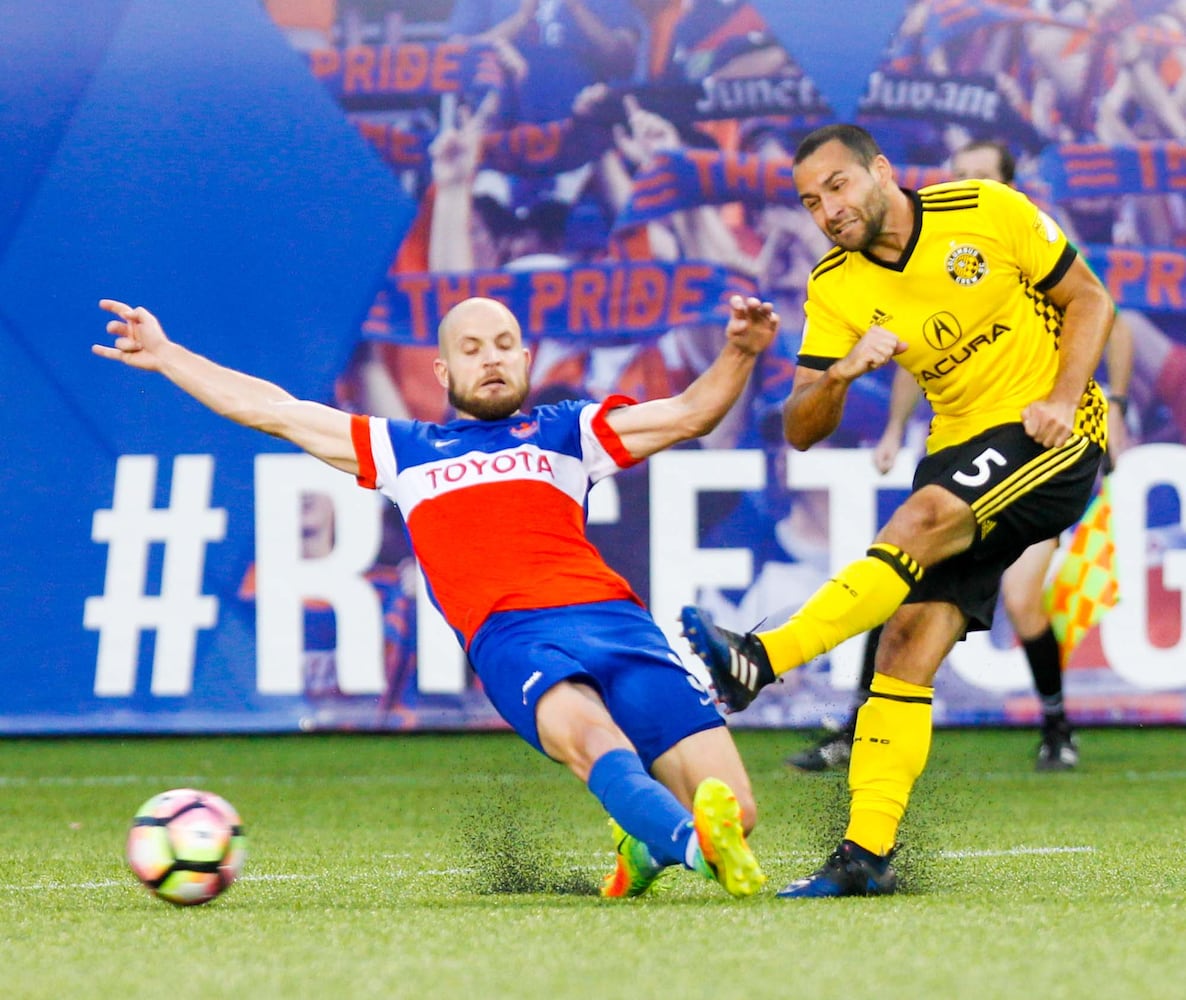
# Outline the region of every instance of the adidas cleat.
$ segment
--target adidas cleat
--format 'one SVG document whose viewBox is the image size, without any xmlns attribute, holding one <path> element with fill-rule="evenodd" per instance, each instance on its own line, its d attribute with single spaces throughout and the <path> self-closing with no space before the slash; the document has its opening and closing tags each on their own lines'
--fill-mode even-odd
<svg viewBox="0 0 1186 1000">
<path fill-rule="evenodd" d="M 740 807 L 734 794 L 726 783 L 716 778 L 705 778 L 698 787 L 693 800 L 693 823 L 699 847 L 696 869 L 707 878 L 715 879 L 733 897 L 744 897 L 757 893 L 765 883 L 766 878 L 745 839 Z"/>
<path fill-rule="evenodd" d="M 612 818 L 609 823 L 616 847 L 616 863 L 614 871 L 605 876 L 599 894 L 607 898 L 632 898 L 644 894 L 667 869 L 652 858 L 646 844 L 625 832 Z"/>
<path fill-rule="evenodd" d="M 814 873 L 791 883 L 776 894 L 780 898 L 825 898 L 851 896 L 887 895 L 895 892 L 898 886 L 898 878 L 890 862 L 895 852 L 883 857 L 872 853 L 849 840 L 844 840 L 823 865 Z"/>
<path fill-rule="evenodd" d="M 704 661 L 716 689 L 718 698 L 729 712 L 739 712 L 750 704 L 760 689 L 776 679 L 767 653 L 759 638 L 752 633 L 738 634 L 716 626 L 710 613 L 706 610 L 686 605 L 680 615 L 683 632 L 696 655 Z"/>
</svg>

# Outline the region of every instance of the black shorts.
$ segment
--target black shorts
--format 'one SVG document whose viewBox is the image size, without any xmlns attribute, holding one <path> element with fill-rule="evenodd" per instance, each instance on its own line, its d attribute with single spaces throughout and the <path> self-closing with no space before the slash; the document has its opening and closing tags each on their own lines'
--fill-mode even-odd
<svg viewBox="0 0 1186 1000">
<path fill-rule="evenodd" d="M 1056 537 L 1081 517 L 1093 494 L 1103 453 L 1100 447 L 1084 438 L 1072 438 L 1068 444 L 1054 449 L 1044 448 L 1026 434 L 1021 422 L 994 427 L 965 442 L 924 457 L 915 471 L 913 492 L 927 485 L 939 485 L 971 505 L 977 524 L 976 539 L 967 550 L 929 568 L 904 603 L 939 601 L 956 605 L 969 619 L 968 630 L 986 630 L 992 625 L 1002 574 L 1033 543 Z"/>
</svg>

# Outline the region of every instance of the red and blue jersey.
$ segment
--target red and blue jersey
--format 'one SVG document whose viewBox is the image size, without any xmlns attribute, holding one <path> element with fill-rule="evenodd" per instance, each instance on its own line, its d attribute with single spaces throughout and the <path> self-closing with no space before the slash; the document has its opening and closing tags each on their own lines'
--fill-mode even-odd
<svg viewBox="0 0 1186 1000">
<path fill-rule="evenodd" d="M 496 611 L 537 609 L 623 599 L 642 604 L 625 580 L 608 566 L 585 535 L 586 497 L 591 484 L 635 463 L 605 419 L 608 410 L 634 402 L 626 397 L 614 395 L 603 402 L 575 401 L 546 405 L 497 421 L 459 419 L 443 424 L 353 416 L 352 434 L 359 467 L 358 484 L 379 491 L 400 508 L 434 602 L 467 648 L 478 628 Z"/>
</svg>

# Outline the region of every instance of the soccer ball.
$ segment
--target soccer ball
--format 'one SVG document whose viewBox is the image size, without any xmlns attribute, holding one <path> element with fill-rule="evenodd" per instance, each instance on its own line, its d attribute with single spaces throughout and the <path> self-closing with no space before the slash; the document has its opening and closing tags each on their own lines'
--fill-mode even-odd
<svg viewBox="0 0 1186 1000">
<path fill-rule="evenodd" d="M 210 792 L 183 788 L 163 792 L 151 798 L 138 809 L 127 839 L 126 856 L 133 873 L 153 895 L 177 905 L 202 904 L 214 899 L 234 881 L 241 871 L 246 856 L 246 840 L 238 813 L 226 800 Z"/>
</svg>

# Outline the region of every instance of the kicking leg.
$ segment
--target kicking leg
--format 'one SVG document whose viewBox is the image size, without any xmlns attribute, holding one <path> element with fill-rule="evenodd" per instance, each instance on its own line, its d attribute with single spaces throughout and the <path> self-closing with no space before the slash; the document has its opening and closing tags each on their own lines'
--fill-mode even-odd
<svg viewBox="0 0 1186 1000">
<path fill-rule="evenodd" d="M 928 485 L 913 493 L 894 514 L 864 558 L 850 564 L 816 591 L 786 623 L 768 631 L 740 635 L 717 627 L 705 611 L 687 606 L 680 612 L 685 634 L 696 653 L 704 660 L 723 703 L 734 712 L 744 709 L 760 689 L 780 675 L 835 647 L 844 640 L 885 622 L 902 604 L 927 567 L 969 548 L 977 534 L 976 522 L 970 505 L 942 487 Z"/>
</svg>

